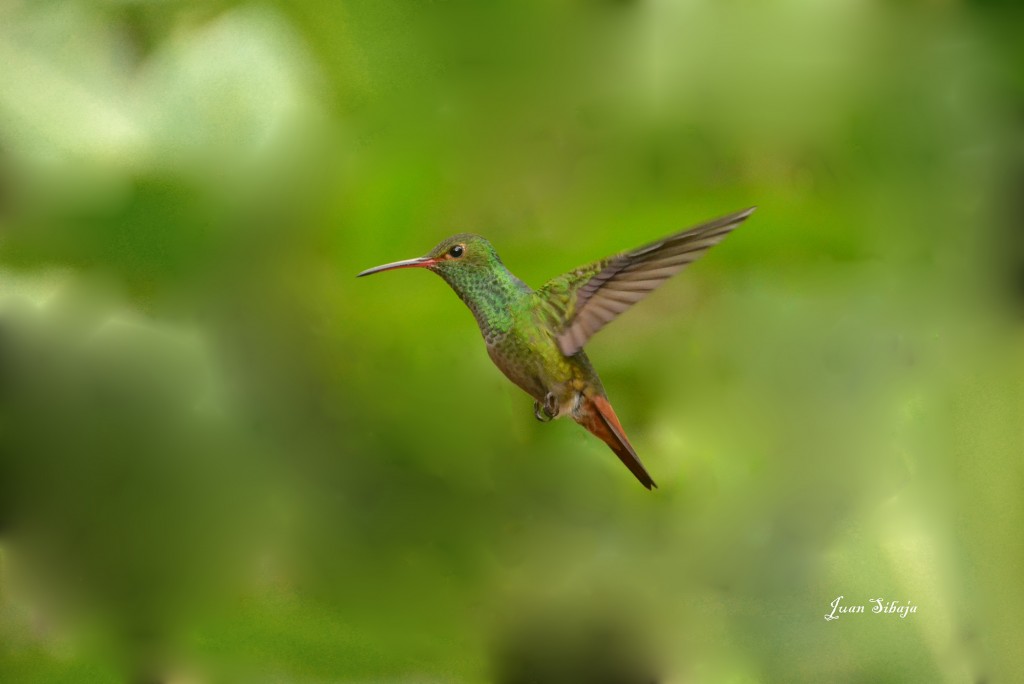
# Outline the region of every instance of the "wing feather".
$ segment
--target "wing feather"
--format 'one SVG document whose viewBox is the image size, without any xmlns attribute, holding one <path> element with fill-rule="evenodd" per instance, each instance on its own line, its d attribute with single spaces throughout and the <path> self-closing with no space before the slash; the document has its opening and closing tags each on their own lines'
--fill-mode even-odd
<svg viewBox="0 0 1024 684">
<path fill-rule="evenodd" d="M 709 249 L 720 242 L 754 211 L 753 207 L 714 220 L 641 247 L 580 268 L 550 281 L 540 290 L 548 304 L 548 314 L 555 325 L 559 348 L 567 357 L 577 353 L 594 334 L 687 265 L 698 259 Z"/>
</svg>

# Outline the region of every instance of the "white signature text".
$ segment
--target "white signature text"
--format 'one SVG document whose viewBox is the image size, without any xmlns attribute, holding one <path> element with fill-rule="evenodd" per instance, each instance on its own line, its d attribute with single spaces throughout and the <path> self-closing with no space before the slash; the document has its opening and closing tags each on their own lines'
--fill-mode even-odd
<svg viewBox="0 0 1024 684">
<path fill-rule="evenodd" d="M 866 604 L 856 604 L 844 605 L 842 602 L 845 597 L 841 594 L 830 603 L 831 612 L 824 616 L 826 621 L 838 620 L 841 615 L 848 614 L 871 612 L 877 614 L 888 614 L 897 615 L 904 620 L 908 615 L 916 613 L 918 607 L 908 602 L 902 603 L 898 601 L 887 601 L 882 598 L 873 598 Z"/>
</svg>

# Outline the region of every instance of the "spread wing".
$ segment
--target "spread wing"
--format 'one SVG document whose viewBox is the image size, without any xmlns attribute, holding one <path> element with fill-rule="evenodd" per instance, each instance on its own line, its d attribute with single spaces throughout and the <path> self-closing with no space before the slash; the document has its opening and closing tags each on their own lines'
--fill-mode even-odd
<svg viewBox="0 0 1024 684">
<path fill-rule="evenodd" d="M 752 207 L 670 236 L 637 249 L 619 254 L 574 270 L 550 280 L 538 291 L 555 328 L 559 347 L 564 355 L 570 356 L 578 352 L 589 338 L 631 306 L 642 299 L 667 279 L 701 256 L 747 218 L 756 208 Z"/>
</svg>

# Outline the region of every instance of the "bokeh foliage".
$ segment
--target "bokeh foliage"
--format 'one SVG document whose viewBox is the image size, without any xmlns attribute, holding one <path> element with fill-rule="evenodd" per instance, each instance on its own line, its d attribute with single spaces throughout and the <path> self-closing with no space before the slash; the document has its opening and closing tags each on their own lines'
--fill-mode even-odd
<svg viewBox="0 0 1024 684">
<path fill-rule="evenodd" d="M 930 682 L 1012 681 L 1024 628 L 1022 466 L 1024 395 L 1021 315 L 1024 265 L 1021 16 L 1012 3 L 596 1 L 441 2 L 7 1 L 0 6 L 0 681 Z M 535 423 L 530 400 L 492 368 L 470 315 L 439 279 L 409 270 L 356 281 L 361 268 L 424 253 L 445 235 L 467 229 L 487 235 L 516 274 L 533 285 L 577 265 L 753 203 L 761 208 L 738 232 L 587 346 L 621 419 L 661 489 L 644 492 L 602 444 L 568 422 Z M 919 606 L 909 618 L 865 614 L 822 620 L 836 595 L 855 605 L 879 596 Z"/>
</svg>

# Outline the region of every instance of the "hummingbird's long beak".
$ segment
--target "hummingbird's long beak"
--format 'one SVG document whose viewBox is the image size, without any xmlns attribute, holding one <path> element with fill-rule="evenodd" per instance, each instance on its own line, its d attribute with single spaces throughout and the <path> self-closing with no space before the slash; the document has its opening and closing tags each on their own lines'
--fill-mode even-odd
<svg viewBox="0 0 1024 684">
<path fill-rule="evenodd" d="M 420 257 L 409 259 L 385 264 L 362 271 L 356 277 L 360 277 L 384 271 L 405 268 L 428 267 L 438 262 L 436 259 L 428 257 Z"/>
</svg>

